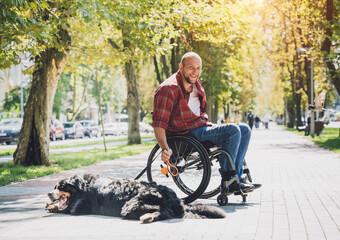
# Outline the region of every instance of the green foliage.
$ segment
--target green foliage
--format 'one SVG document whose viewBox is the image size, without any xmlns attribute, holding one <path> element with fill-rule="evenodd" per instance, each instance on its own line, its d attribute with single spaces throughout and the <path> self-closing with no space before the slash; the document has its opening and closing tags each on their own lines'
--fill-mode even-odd
<svg viewBox="0 0 340 240">
<path fill-rule="evenodd" d="M 59 49 L 62 49 L 57 36 L 58 28 L 59 25 L 65 25 L 66 21 L 65 18 L 68 18 L 72 16 L 76 1 L 62 1 L 62 0 L 51 2 L 46 0 L 32 1 L 16 0 L 18 1 L 8 0 L 0 1 L 0 7 L 1 11 L 0 18 L 1 25 L 0 26 L 0 69 L 9 67 L 13 64 L 18 64 L 20 61 L 19 53 L 30 53 L 34 57 L 46 48 L 55 47 Z"/>
<path fill-rule="evenodd" d="M 21 96 L 21 89 L 20 87 L 16 87 L 12 89 L 7 93 L 5 94 L 5 98 L 3 101 L 2 106 L 2 110 L 6 112 L 20 112 Z M 23 101 L 23 105 L 24 103 L 24 106 L 27 101 L 28 96 L 29 92 L 29 87 L 25 87 L 24 89 L 23 87 L 23 96 L 24 94 Z"/>
<path fill-rule="evenodd" d="M 290 81 L 290 71 L 295 71 L 296 76 L 297 61 L 304 61 L 304 56 L 297 57 L 295 49 L 300 46 L 312 49 L 315 62 L 315 78 L 316 94 L 325 88 L 332 96 L 327 99 L 330 106 L 334 100 L 334 91 L 321 57 L 320 46 L 324 38 L 325 27 L 330 26 L 333 32 L 333 51 L 329 56 L 335 62 L 339 60 L 339 54 L 336 50 L 339 45 L 339 1 L 335 1 L 334 22 L 325 22 L 325 0 L 312 1 L 308 0 L 234 1 L 223 0 L 219 1 L 199 0 L 195 1 L 163 0 L 159 1 L 153 0 L 138 1 L 126 0 L 78 0 L 37 1 L 3 0 L 0 4 L 0 68 L 4 68 L 20 61 L 18 54 L 24 52 L 30 53 L 33 58 L 40 52 L 49 47 L 62 48 L 58 41 L 57 26 L 64 26 L 72 36 L 72 50 L 58 87 L 53 112 L 58 114 L 81 105 L 81 109 L 88 109 L 90 103 L 99 94 L 94 86 L 94 75 L 98 74 L 103 104 L 109 103 L 116 113 L 121 109 L 126 97 L 123 63 L 132 59 L 136 65 L 139 87 L 142 92 L 141 102 L 143 110 L 150 111 L 152 107 L 152 96 L 155 85 L 151 58 L 156 55 L 165 55 L 169 61 L 170 51 L 176 43 L 171 43 L 171 39 L 180 38 L 181 53 L 193 50 L 199 53 L 203 60 L 202 81 L 209 100 L 233 104 L 235 108 L 244 112 L 250 108 L 255 108 L 257 113 L 267 113 L 283 114 L 283 97 L 292 98 L 293 87 Z M 307 77 L 304 72 L 304 62 L 300 62 L 303 85 L 298 91 L 302 93 L 303 104 L 307 107 L 306 82 Z M 82 103 L 83 90 L 87 87 L 85 98 Z M 68 95 L 74 94 L 75 98 L 68 99 Z M 124 41 L 130 44 L 124 47 Z M 90 78 L 88 86 L 86 81 Z"/>
<path fill-rule="evenodd" d="M 18 51 L 12 51 L 13 44 L 20 44 L 22 40 L 20 37 L 21 35 L 25 34 L 37 24 L 32 19 L 27 17 L 27 11 L 29 11 L 30 7 L 27 1 L 14 1 L 9 0 L 5 1 L 0 1 L 0 8 L 1 9 L 0 20 L 1 24 L 0 29 L 0 68 L 7 68 L 14 64 L 19 64 Z"/>
<path fill-rule="evenodd" d="M 331 49 L 330 57 L 334 60 L 340 56 L 336 49 L 339 44 L 340 35 L 337 31 L 339 24 L 334 24 L 326 21 L 326 8 L 327 1 L 323 0 L 312 1 L 308 0 L 296 0 L 292 1 L 274 0 L 270 2 L 268 11 L 263 11 L 266 28 L 271 30 L 267 32 L 268 42 L 268 50 L 272 52 L 270 58 L 273 65 L 273 72 L 276 70 L 284 88 L 284 96 L 287 98 L 292 98 L 294 94 L 302 94 L 302 106 L 309 106 L 308 105 L 308 97 L 310 94 L 308 85 L 310 77 L 310 59 L 314 60 L 314 77 L 313 77 L 316 95 L 324 89 L 331 94 L 334 87 L 329 78 L 329 74 L 328 70 L 325 66 L 322 50 L 322 44 L 326 37 L 325 33 L 328 26 L 334 31 L 333 40 L 334 48 Z M 337 1 L 333 1 L 335 9 L 334 10 L 334 22 L 339 21 L 339 9 L 336 7 Z M 296 48 L 304 48 L 309 50 L 305 54 L 296 52 Z M 334 102 L 332 97 L 327 99 Z M 333 105 L 329 101 L 328 105 Z M 308 110 L 306 107 L 302 110 Z"/>
<path fill-rule="evenodd" d="M 231 90 L 231 83 L 226 72 L 222 70 L 225 69 L 225 63 L 228 56 L 229 55 L 226 50 L 228 46 L 221 44 L 213 44 L 209 42 L 200 41 L 193 44 L 193 50 L 201 56 L 203 68 L 202 73 L 200 78 L 206 93 L 207 97 L 209 101 L 213 101 L 219 98 L 219 96 Z"/>
</svg>

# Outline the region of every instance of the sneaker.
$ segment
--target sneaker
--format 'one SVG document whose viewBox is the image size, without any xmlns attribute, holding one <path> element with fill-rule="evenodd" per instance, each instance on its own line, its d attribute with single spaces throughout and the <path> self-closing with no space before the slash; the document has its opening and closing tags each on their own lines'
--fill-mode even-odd
<svg viewBox="0 0 340 240">
<path fill-rule="evenodd" d="M 231 193 L 235 193 L 233 194 L 237 195 L 237 193 L 241 193 L 241 191 L 244 193 L 250 192 L 254 190 L 255 189 L 254 185 L 253 185 L 249 183 L 240 183 L 238 186 L 237 182 L 233 182 L 229 187 L 229 192 Z"/>
<path fill-rule="evenodd" d="M 240 185 L 241 183 L 244 184 L 252 184 L 254 186 L 254 190 L 259 188 L 263 185 L 261 184 L 251 183 L 246 180 L 245 178 L 241 178 L 240 181 Z"/>
</svg>

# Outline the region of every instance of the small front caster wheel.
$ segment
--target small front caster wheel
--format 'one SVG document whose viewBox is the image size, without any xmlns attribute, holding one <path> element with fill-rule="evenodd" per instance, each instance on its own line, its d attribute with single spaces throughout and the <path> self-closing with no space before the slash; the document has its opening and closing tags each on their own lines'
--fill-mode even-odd
<svg viewBox="0 0 340 240">
<path fill-rule="evenodd" d="M 220 206 L 224 206 L 227 205 L 228 201 L 228 197 L 225 195 L 220 194 L 217 198 L 217 202 Z"/>
<path fill-rule="evenodd" d="M 247 195 L 242 195 L 242 199 L 245 204 L 246 201 Z"/>
</svg>

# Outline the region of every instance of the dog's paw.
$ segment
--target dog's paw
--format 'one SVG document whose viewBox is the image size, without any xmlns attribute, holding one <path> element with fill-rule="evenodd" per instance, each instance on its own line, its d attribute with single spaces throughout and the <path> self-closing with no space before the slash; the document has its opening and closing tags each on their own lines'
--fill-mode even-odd
<svg viewBox="0 0 340 240">
<path fill-rule="evenodd" d="M 153 222 L 155 217 L 154 214 L 150 213 L 148 213 L 143 215 L 140 217 L 141 224 L 142 223 L 149 223 Z"/>
<path fill-rule="evenodd" d="M 53 213 L 58 212 L 58 206 L 57 205 L 49 204 L 47 202 L 45 209 L 49 211 L 50 212 L 55 212 Z"/>
</svg>

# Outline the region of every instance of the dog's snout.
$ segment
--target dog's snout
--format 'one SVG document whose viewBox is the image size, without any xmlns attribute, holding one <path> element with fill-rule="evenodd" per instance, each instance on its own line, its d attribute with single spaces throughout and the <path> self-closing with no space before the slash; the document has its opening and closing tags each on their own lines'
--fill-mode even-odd
<svg viewBox="0 0 340 240">
<path fill-rule="evenodd" d="M 55 191 L 54 189 L 54 191 L 50 192 L 47 194 L 49 198 L 53 201 L 57 199 L 57 195 Z"/>
</svg>

